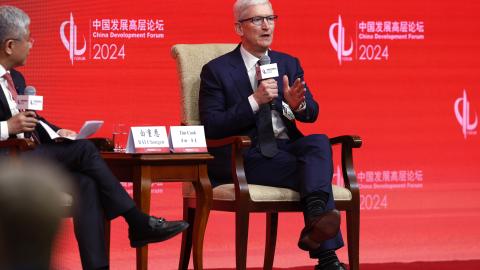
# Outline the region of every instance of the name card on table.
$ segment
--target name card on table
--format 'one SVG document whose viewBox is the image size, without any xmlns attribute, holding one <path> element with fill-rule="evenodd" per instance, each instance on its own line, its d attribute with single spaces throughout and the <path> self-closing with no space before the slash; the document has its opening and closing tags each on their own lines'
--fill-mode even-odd
<svg viewBox="0 0 480 270">
<path fill-rule="evenodd" d="M 208 152 L 206 142 L 204 128 L 203 126 L 171 126 L 169 136 L 171 147 L 172 152 L 179 153 Z"/>
<path fill-rule="evenodd" d="M 126 153 L 169 153 L 169 143 L 167 134 L 165 126 L 143 126 L 141 127 L 131 127 L 128 138 L 126 149 Z"/>
</svg>

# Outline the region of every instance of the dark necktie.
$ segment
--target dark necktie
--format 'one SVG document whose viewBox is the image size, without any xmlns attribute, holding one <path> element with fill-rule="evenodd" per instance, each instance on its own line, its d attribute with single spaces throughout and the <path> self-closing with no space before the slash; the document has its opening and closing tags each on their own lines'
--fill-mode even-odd
<svg viewBox="0 0 480 270">
<path fill-rule="evenodd" d="M 259 110 L 257 116 L 257 120 L 256 122 L 258 134 L 258 141 L 262 155 L 269 158 L 273 157 L 278 153 L 278 149 L 276 141 L 273 130 L 271 108 L 269 103 L 265 104 L 259 105 Z"/>
<path fill-rule="evenodd" d="M 258 112 L 257 123 L 258 137 L 258 141 L 262 155 L 270 158 L 276 155 L 278 151 L 278 149 L 273 130 L 271 109 L 269 103 L 260 105 L 260 108 Z"/>
<path fill-rule="evenodd" d="M 4 74 L 3 77 L 7 82 L 8 89 L 11 94 L 14 101 L 18 100 L 17 99 L 17 93 L 14 86 L 13 80 L 10 74 L 8 72 Z"/>
</svg>

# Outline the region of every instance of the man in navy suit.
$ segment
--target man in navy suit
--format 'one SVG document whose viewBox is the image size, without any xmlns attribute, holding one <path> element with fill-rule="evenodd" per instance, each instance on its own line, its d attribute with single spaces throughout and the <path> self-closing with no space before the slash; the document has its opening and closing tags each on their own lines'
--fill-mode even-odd
<svg viewBox="0 0 480 270">
<path fill-rule="evenodd" d="M 242 41 L 236 49 L 207 63 L 202 70 L 199 103 L 200 117 L 208 138 L 213 139 L 236 135 L 248 135 L 252 141 L 252 145 L 244 154 L 245 171 L 248 183 L 291 188 L 300 192 L 305 218 L 305 226 L 300 235 L 298 246 L 302 249 L 310 252 L 310 257 L 320 259 L 315 269 L 322 270 L 339 270 L 346 269 L 344 264 L 340 263 L 334 251 L 344 245 L 339 230 L 340 216 L 334 205 L 331 183 L 333 171 L 332 150 L 327 136 L 318 134 L 303 136 L 296 126 L 296 121 L 312 123 L 317 119 L 319 108 L 304 80 L 304 74 L 298 59 L 286 54 L 270 50 L 276 20 L 271 3 L 267 0 L 237 0 L 234 6 L 235 30 Z M 214 186 L 230 180 L 229 152 L 226 148 L 209 149 L 216 158 L 209 167 L 209 173 Z M 256 77 L 257 62 L 266 55 L 278 66 L 279 77 L 258 81 Z"/>
<path fill-rule="evenodd" d="M 31 111 L 19 111 L 16 102 L 16 94 L 22 94 L 25 88 L 25 81 L 21 73 L 13 68 L 24 65 L 33 43 L 30 37 L 30 19 L 26 13 L 16 7 L 0 5 L 0 140 L 7 140 L 11 138 L 24 138 L 26 133 L 31 133 L 41 143 L 33 150 L 22 155 L 49 159 L 61 165 L 71 173 L 74 177 L 78 192 L 74 194 L 74 228 L 79 248 L 83 269 L 109 269 L 109 263 L 104 238 L 104 216 L 110 220 L 119 216 L 124 217 L 129 226 L 128 230 L 131 247 L 140 247 L 150 243 L 158 242 L 169 239 L 187 228 L 189 224 L 183 221 L 169 221 L 142 213 L 135 205 L 133 201 L 110 170 L 93 144 L 87 140 L 53 142 L 38 123 L 40 120 L 45 122 L 61 136 L 75 135 L 74 131 L 59 128 L 49 123 Z M 24 267 L 25 262 L 14 261 L 9 269 L 34 269 Z M 37 224 L 26 224 L 33 230 L 37 230 Z"/>
</svg>

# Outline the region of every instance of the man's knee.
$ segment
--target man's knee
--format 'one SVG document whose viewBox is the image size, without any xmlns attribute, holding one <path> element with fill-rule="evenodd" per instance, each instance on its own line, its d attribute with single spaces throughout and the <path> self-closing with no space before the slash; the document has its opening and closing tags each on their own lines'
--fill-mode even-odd
<svg viewBox="0 0 480 270">
<path fill-rule="evenodd" d="M 318 147 L 322 149 L 331 149 L 331 145 L 328 136 L 324 134 L 313 134 L 305 137 L 308 142 L 308 144 L 312 146 L 313 147 Z"/>
<path fill-rule="evenodd" d="M 81 151 L 82 152 L 88 154 L 94 154 L 98 153 L 98 149 L 97 148 L 91 141 L 81 139 L 83 140 L 79 140 L 75 141 L 75 147 Z"/>
</svg>

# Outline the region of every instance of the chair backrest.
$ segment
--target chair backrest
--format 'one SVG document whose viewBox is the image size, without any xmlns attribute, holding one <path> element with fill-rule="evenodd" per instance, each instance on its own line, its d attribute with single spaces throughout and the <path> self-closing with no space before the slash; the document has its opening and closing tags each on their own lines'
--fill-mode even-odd
<svg viewBox="0 0 480 270">
<path fill-rule="evenodd" d="M 200 73 L 203 66 L 211 60 L 233 50 L 238 45 L 231 43 L 223 43 L 221 44 L 178 44 L 173 46 L 171 52 L 172 57 L 176 59 L 177 69 L 179 75 L 181 92 L 182 124 L 187 125 L 200 125 L 198 103 L 200 84 Z"/>
</svg>

